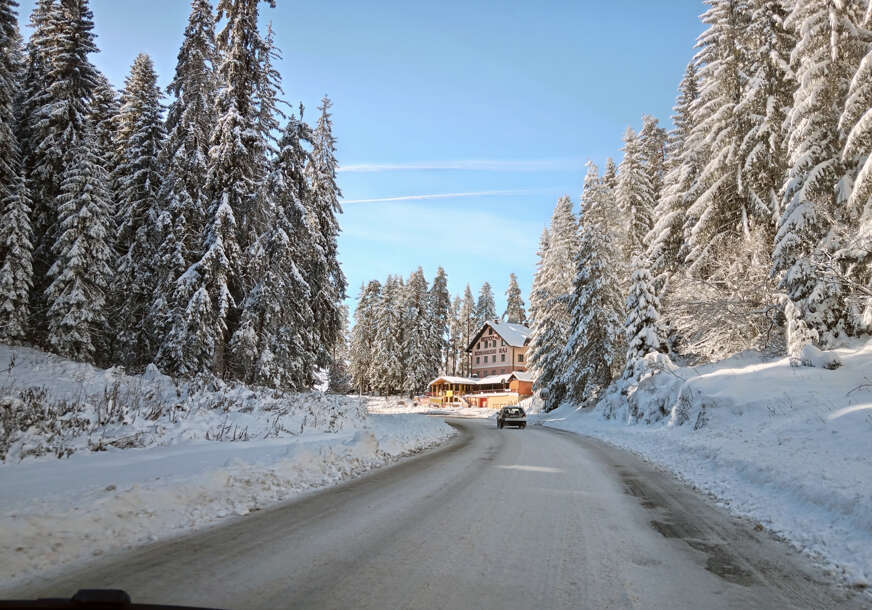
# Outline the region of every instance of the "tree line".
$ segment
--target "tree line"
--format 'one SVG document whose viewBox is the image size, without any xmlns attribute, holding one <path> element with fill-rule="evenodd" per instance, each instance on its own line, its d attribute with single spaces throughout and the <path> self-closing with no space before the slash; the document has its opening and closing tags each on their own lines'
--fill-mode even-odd
<svg viewBox="0 0 872 610">
<path fill-rule="evenodd" d="M 383 283 L 373 279 L 362 287 L 354 315 L 355 323 L 351 333 L 349 356 L 352 385 L 358 392 L 386 395 L 403 393 L 414 394 L 425 391 L 428 383 L 440 374 L 467 375 L 471 372 L 469 358 L 465 351 L 475 333 L 485 321 L 498 319 L 492 287 L 487 281 L 482 285 L 476 301 L 468 283 L 462 298 L 456 295 L 452 300 L 448 290 L 446 273 L 442 267 L 438 269 L 432 285 L 429 285 L 420 266 L 406 281 L 398 275 L 389 275 Z M 526 312 L 516 275 L 512 272 L 506 294 L 508 307 L 500 318 L 508 322 L 526 324 Z"/>
<path fill-rule="evenodd" d="M 653 117 L 643 116 L 639 133 L 628 127 L 623 139 L 623 159 L 618 168 L 610 159 L 603 173 L 589 163 L 577 217 L 568 197 L 561 198 L 540 243 L 539 260 L 531 296 L 532 338 L 531 364 L 539 374 L 537 386 L 550 409 L 565 400 L 592 401 L 616 379 L 637 380 L 652 353 L 668 352 L 695 361 L 716 358 L 748 348 L 786 350 L 793 357 L 809 341 L 825 349 L 850 336 L 869 332 L 872 321 L 872 241 L 872 5 L 866 0 L 709 0 L 701 21 L 707 26 L 679 85 L 672 130 L 664 131 Z"/>
<path fill-rule="evenodd" d="M 38 0 L 31 16 L 32 35 L 25 44 L 20 35 L 14 0 L 0 2 L 0 342 L 31 343 L 74 360 L 140 368 L 152 362 L 168 374 L 186 377 L 206 373 L 277 388 L 301 389 L 313 386 L 315 368 L 329 366 L 342 330 L 346 282 L 337 259 L 338 215 L 341 211 L 329 99 L 324 96 L 314 126 L 303 122 L 303 107 L 288 113 L 275 63 L 280 57 L 271 25 L 262 33 L 258 24 L 261 0 L 219 0 L 215 8 L 206 0 L 193 0 L 175 72 L 166 92 L 173 98 L 166 108 L 152 60 L 145 53 L 137 56 L 119 93 L 89 59 L 97 50 L 88 0 Z"/>
</svg>

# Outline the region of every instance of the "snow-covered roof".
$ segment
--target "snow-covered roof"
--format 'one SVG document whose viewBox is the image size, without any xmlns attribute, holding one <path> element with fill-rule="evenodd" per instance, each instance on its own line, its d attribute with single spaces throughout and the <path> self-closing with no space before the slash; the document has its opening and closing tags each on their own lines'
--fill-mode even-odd
<svg viewBox="0 0 872 610">
<path fill-rule="evenodd" d="M 535 377 L 532 372 L 526 371 L 515 371 L 510 375 L 520 381 L 531 382 L 535 381 Z"/>
<path fill-rule="evenodd" d="M 527 372 L 515 371 L 508 374 L 493 375 L 481 378 L 471 378 L 455 376 L 439 376 L 428 384 L 429 387 L 438 382 L 442 381 L 446 383 L 469 385 L 478 386 L 508 383 L 512 376 L 522 381 L 533 381 L 534 379 L 531 373 Z"/>
<path fill-rule="evenodd" d="M 480 338 L 486 328 L 491 327 L 510 347 L 521 347 L 525 346 L 531 336 L 531 332 L 529 328 L 521 324 L 505 322 L 501 322 L 497 320 L 487 320 L 474 336 L 467 348 L 467 352 L 471 350 L 473 346 Z"/>
</svg>

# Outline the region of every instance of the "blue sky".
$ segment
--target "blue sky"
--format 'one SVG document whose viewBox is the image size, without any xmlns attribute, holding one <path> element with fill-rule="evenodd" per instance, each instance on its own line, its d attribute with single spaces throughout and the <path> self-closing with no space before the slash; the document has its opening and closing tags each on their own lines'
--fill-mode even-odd
<svg viewBox="0 0 872 610">
<path fill-rule="evenodd" d="M 439 264 L 446 269 L 452 293 L 460 293 L 468 281 L 476 294 L 482 282 L 491 282 L 501 309 L 509 273 L 516 272 L 526 299 L 535 267 L 538 238 L 560 193 L 578 199 L 587 158 L 601 165 L 609 155 L 620 159 L 621 137 L 627 125 L 638 127 L 642 113 L 650 113 L 668 124 L 677 86 L 701 28 L 698 18 L 704 7 L 698 0 L 456 1 L 426 2 L 278 1 L 276 10 L 263 5 L 262 22 L 272 21 L 284 59 L 279 65 L 287 100 L 304 103 L 312 120 L 322 93 L 333 99 L 341 185 L 345 198 L 339 254 L 350 285 L 349 304 L 353 307 L 361 282 L 395 273 L 407 275 L 420 264 L 431 281 Z M 137 52 L 148 52 L 154 59 L 163 86 L 171 79 L 189 8 L 187 0 L 91 0 L 101 52 L 92 59 L 119 87 Z M 27 21 L 34 0 L 20 0 L 22 20 Z M 413 196 L 418 199 L 370 201 Z"/>
</svg>

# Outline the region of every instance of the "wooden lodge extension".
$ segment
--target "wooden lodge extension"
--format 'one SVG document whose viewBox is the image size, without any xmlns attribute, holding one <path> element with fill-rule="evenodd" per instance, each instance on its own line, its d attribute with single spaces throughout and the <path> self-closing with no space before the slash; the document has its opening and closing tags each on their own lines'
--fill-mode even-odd
<svg viewBox="0 0 872 610">
<path fill-rule="evenodd" d="M 453 376 L 441 376 L 429 383 L 430 403 L 436 406 L 486 407 L 496 409 L 509 405 L 516 405 L 522 399 L 532 395 L 533 378 L 531 374 L 523 371 L 516 371 L 508 374 L 494 375 L 479 379 Z"/>
</svg>

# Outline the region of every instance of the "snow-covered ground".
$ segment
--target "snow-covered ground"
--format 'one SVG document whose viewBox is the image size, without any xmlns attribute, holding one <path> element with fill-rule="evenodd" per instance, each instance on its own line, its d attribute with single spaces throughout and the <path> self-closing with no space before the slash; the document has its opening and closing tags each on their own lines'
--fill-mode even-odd
<svg viewBox="0 0 872 610">
<path fill-rule="evenodd" d="M 135 377 L 116 369 L 103 370 L 29 349 L 0 346 L 0 454 L 6 456 L 0 467 L 0 583 L 6 583 L 70 563 L 182 533 L 293 498 L 300 493 L 337 483 L 449 439 L 455 431 L 440 420 L 412 414 L 369 415 L 364 400 L 318 393 L 290 394 L 217 383 L 177 384 L 154 369 Z"/>
<path fill-rule="evenodd" d="M 443 407 L 433 406 L 421 401 L 416 401 L 403 397 L 392 396 L 388 397 L 365 397 L 368 410 L 371 414 L 408 414 L 412 413 L 439 416 L 476 418 L 486 418 L 496 417 L 497 410 L 489 408 L 467 407 Z"/>
<path fill-rule="evenodd" d="M 714 496 L 735 513 L 753 519 L 827 565 L 850 583 L 864 588 L 872 579 L 872 342 L 856 342 L 834 351 L 843 364 L 835 370 L 791 365 L 787 358 L 768 360 L 755 353 L 743 353 L 717 363 L 694 367 L 664 366 L 663 372 L 643 380 L 629 399 L 613 393 L 592 409 L 578 410 L 568 405 L 540 417 L 543 424 L 594 436 L 637 453 Z"/>
</svg>

